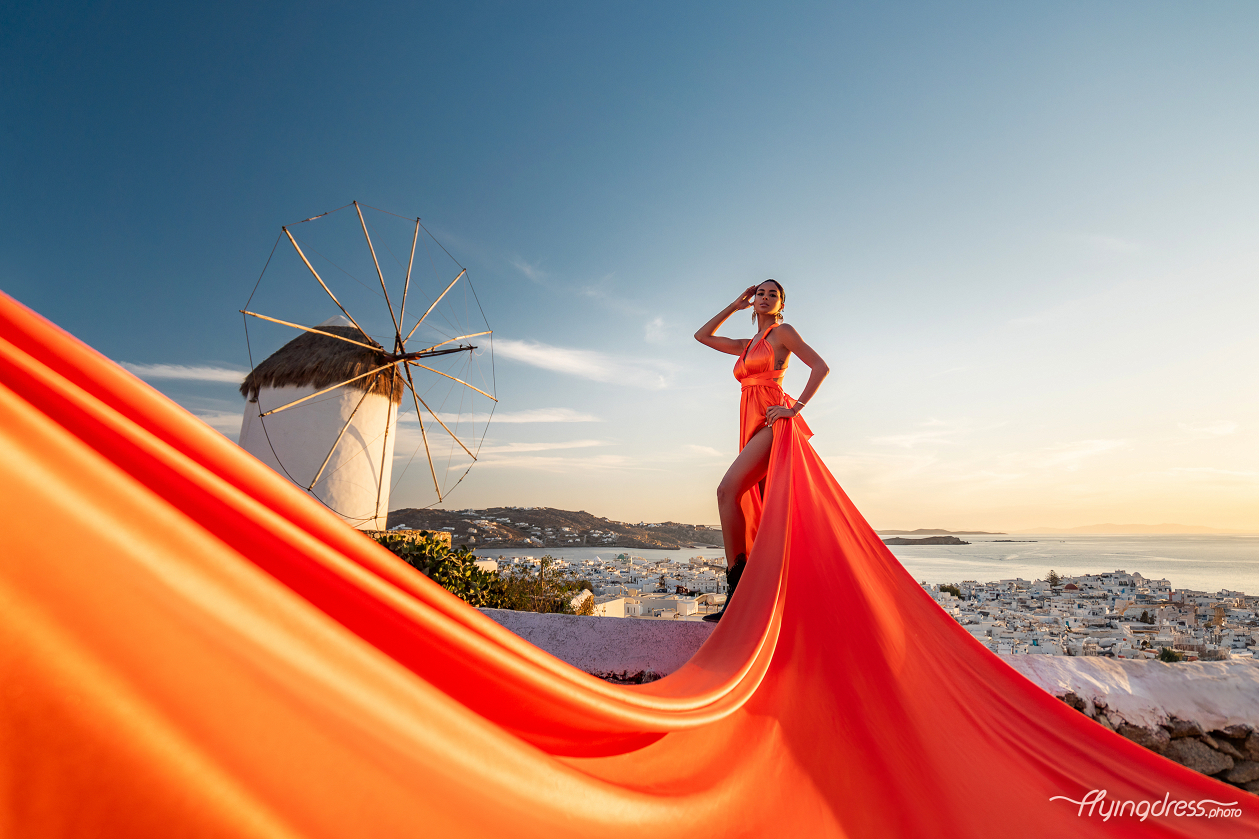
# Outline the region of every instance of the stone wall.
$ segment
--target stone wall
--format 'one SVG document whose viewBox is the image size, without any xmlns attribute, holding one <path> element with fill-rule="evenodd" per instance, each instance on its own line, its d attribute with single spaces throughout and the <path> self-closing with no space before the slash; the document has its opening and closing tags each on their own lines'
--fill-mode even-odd
<svg viewBox="0 0 1259 839">
<path fill-rule="evenodd" d="M 716 625 L 708 623 L 673 620 L 653 620 L 531 613 L 496 609 L 480 609 L 482 613 L 536 646 L 577 668 L 612 681 L 625 682 L 649 681 L 675 671 L 688 661 L 708 638 Z"/>
<path fill-rule="evenodd" d="M 1003 660 L 1030 680 L 1106 728 L 1178 763 L 1253 793 L 1259 793 L 1259 665 L 1252 660 L 1170 663 L 1090 657 L 1069 657 L 1034 655 L 1002 656 Z"/>
</svg>

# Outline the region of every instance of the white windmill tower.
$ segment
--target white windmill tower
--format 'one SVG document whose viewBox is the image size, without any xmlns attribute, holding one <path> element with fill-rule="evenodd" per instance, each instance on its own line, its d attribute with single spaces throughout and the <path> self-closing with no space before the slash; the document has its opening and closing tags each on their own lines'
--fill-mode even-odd
<svg viewBox="0 0 1259 839">
<path fill-rule="evenodd" d="M 382 347 L 369 348 L 308 331 L 283 346 L 253 369 L 240 387 L 247 401 L 239 441 L 241 447 L 315 496 L 358 529 L 385 530 L 399 404 L 405 391 L 405 382 L 392 365 L 380 372 Z M 318 324 L 318 330 L 360 342 L 364 339 L 343 315 Z M 282 413 L 268 413 L 287 404 L 293 408 Z M 336 434 L 329 445 L 325 445 L 330 434 Z"/>
<path fill-rule="evenodd" d="M 251 298 L 251 304 L 270 276 L 279 287 L 272 296 L 276 305 L 316 310 L 300 289 L 311 289 L 313 279 L 340 313 L 312 327 L 243 309 L 243 314 L 271 324 L 303 331 L 255 366 L 240 387 L 246 401 L 239 445 L 329 507 L 353 527 L 365 530 L 385 530 L 394 475 L 395 446 L 414 448 L 402 474 L 423 447 L 438 502 L 460 481 L 474 463 L 496 399 L 493 395 L 492 353 L 461 341 L 490 334 L 465 273 L 442 247 L 457 273 L 449 282 L 430 253 L 430 263 L 442 289 L 407 332 L 407 297 L 424 292 L 411 276 L 421 230 L 431 238 L 418 219 L 409 219 L 403 246 L 410 246 L 410 259 L 406 265 L 399 309 L 395 313 L 377 252 L 377 245 L 395 253 L 379 227 L 375 245 L 360 205 L 354 202 L 356 230 L 361 229 L 360 254 L 346 246 L 344 229 L 321 227 L 330 234 L 314 244 L 299 240 L 287 226 L 278 238 L 292 244 L 294 260 L 273 264 L 275 249 Z M 376 317 L 356 320 L 345 304 L 363 291 L 344 279 L 348 278 L 386 304 Z M 311 259 L 336 269 L 341 285 L 339 298 Z M 379 283 L 375 291 L 354 274 L 365 266 Z M 490 375 L 485 376 L 478 357 L 487 355 Z M 372 327 L 388 333 L 381 341 L 370 335 Z M 422 349 L 410 350 L 407 343 L 421 343 Z M 305 221 L 315 221 L 340 212 L 335 211 Z"/>
</svg>

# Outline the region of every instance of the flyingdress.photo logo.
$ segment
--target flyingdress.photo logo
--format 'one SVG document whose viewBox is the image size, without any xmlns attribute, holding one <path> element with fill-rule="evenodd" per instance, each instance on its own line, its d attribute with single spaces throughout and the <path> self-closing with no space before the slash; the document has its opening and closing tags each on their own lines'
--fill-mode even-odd
<svg viewBox="0 0 1259 839">
<path fill-rule="evenodd" d="M 1150 817 L 1241 818 L 1242 810 L 1238 805 L 1238 801 L 1222 802 L 1209 799 L 1193 800 L 1171 800 L 1168 792 L 1162 800 L 1151 800 L 1136 801 L 1113 799 L 1106 801 L 1107 791 L 1094 789 L 1087 793 L 1081 801 L 1060 795 L 1050 797 L 1050 801 L 1064 800 L 1078 806 L 1077 816 L 1092 816 L 1096 814 L 1106 821 L 1112 817 L 1137 817 L 1141 822 Z"/>
</svg>

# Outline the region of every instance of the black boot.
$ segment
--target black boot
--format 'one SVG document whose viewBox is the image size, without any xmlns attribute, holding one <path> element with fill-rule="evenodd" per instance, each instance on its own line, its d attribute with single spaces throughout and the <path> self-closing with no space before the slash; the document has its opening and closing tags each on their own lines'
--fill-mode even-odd
<svg viewBox="0 0 1259 839">
<path fill-rule="evenodd" d="M 702 620 L 708 622 L 719 622 L 729 607 L 734 593 L 746 565 L 746 554 L 740 553 L 736 558 L 734 565 L 728 568 L 726 572 L 728 587 L 726 600 L 720 612 L 703 616 Z"/>
</svg>

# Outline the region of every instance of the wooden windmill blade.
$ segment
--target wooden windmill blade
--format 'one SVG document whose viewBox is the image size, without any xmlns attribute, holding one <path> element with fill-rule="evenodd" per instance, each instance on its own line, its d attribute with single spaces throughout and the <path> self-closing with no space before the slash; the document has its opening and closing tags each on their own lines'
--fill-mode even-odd
<svg viewBox="0 0 1259 839">
<path fill-rule="evenodd" d="M 248 303 L 241 310 L 250 342 L 250 328 L 288 331 L 290 340 L 254 367 L 241 391 L 248 398 L 240 444 L 354 525 L 382 528 L 392 492 L 402 485 L 409 466 L 422 449 L 431 482 L 430 498 L 412 501 L 420 488 L 405 484 L 403 491 L 412 507 L 441 502 L 474 465 L 496 402 L 490 330 L 465 270 L 415 217 L 407 220 L 354 201 L 342 208 L 298 223 L 318 222 L 300 236 L 288 225 L 280 233 L 292 246 L 268 262 Z M 334 317 L 312 325 L 299 313 L 316 311 L 319 299 L 336 307 Z M 418 439 L 400 421 L 413 405 Z M 418 319 L 406 312 L 416 296 L 425 300 Z M 400 474 L 393 478 L 393 461 L 403 460 Z M 447 273 L 438 262 L 443 256 L 451 266 Z M 431 275 L 415 270 L 427 261 Z"/>
</svg>

